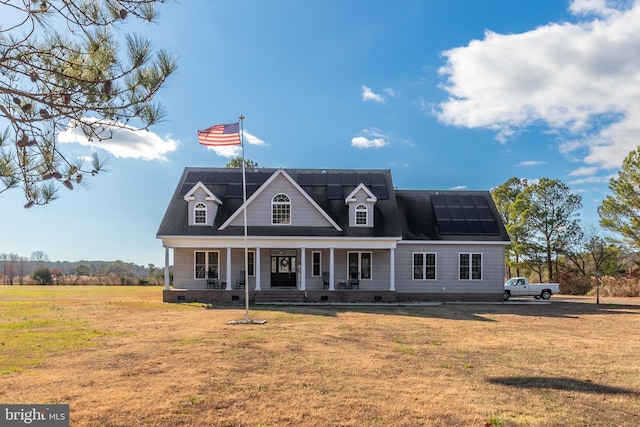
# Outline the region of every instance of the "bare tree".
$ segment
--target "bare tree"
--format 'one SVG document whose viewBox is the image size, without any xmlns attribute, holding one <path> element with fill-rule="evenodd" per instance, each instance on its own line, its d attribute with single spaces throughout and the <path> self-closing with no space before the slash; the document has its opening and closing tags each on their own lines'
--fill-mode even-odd
<svg viewBox="0 0 640 427">
<path fill-rule="evenodd" d="M 31 261 L 40 262 L 49 262 L 49 257 L 42 251 L 34 251 L 31 255 Z"/>
</svg>

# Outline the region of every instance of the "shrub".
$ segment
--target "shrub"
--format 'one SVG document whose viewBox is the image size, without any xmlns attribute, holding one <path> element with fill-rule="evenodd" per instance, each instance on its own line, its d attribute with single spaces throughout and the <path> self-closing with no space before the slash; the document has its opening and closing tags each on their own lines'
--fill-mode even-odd
<svg viewBox="0 0 640 427">
<path fill-rule="evenodd" d="M 589 278 L 570 272 L 566 271 L 559 274 L 558 280 L 560 287 L 560 291 L 562 294 L 575 295 L 585 295 L 589 293 L 592 289 L 592 284 Z"/>
<path fill-rule="evenodd" d="M 636 297 L 640 296 L 640 279 L 630 275 L 626 275 L 624 276 L 604 276 L 600 278 L 600 295 L 607 297 Z M 596 293 L 595 279 L 592 279 L 593 288 L 590 293 L 592 295 Z"/>
</svg>

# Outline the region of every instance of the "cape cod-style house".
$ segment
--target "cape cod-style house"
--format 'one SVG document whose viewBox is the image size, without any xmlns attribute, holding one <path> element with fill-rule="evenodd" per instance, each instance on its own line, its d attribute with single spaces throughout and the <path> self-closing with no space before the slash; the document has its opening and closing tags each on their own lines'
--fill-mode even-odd
<svg viewBox="0 0 640 427">
<path fill-rule="evenodd" d="M 246 285 L 251 302 L 407 302 L 432 301 L 503 301 L 503 291 L 505 247 L 510 241 L 490 194 L 486 191 L 399 190 L 394 188 L 390 170 L 246 169 L 246 213 L 243 207 L 243 169 L 217 168 L 185 168 L 156 235 L 165 249 L 165 286 L 162 299 L 167 302 L 188 301 L 215 302 L 244 301 Z M 170 251 L 173 251 L 173 285 L 169 284 Z M 244 224 L 246 214 L 247 238 L 245 243 Z M 245 264 L 245 246 L 248 254 Z"/>
</svg>

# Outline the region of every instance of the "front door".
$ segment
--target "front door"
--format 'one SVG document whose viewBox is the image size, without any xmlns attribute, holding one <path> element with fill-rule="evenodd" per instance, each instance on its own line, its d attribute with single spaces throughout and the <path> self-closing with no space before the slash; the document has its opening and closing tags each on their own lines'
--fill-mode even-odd
<svg viewBox="0 0 640 427">
<path fill-rule="evenodd" d="M 272 253 L 271 258 L 271 286 L 276 287 L 281 286 L 294 287 L 297 285 L 296 276 L 296 260 L 295 251 L 281 251 L 277 254 Z"/>
</svg>

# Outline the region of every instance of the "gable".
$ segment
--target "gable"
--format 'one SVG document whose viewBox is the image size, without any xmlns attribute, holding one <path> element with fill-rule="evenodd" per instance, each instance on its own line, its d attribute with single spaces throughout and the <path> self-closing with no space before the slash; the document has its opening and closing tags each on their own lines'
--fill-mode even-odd
<svg viewBox="0 0 640 427">
<path fill-rule="evenodd" d="M 275 196 L 282 194 L 287 196 L 290 202 L 291 216 L 291 222 L 283 227 L 291 226 L 302 227 L 330 227 L 340 229 L 337 225 L 315 202 L 302 188 L 296 184 L 286 172 L 279 170 L 260 188 L 247 200 L 247 222 L 252 226 L 277 226 L 272 223 L 272 203 Z M 241 208 L 219 228 L 223 229 L 229 226 L 243 226 L 244 221 Z"/>
</svg>

